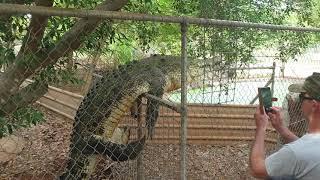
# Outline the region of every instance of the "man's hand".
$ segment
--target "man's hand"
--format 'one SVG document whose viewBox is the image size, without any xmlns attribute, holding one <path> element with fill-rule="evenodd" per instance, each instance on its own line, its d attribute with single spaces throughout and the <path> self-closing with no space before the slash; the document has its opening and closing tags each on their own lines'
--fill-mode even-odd
<svg viewBox="0 0 320 180">
<path fill-rule="evenodd" d="M 268 113 L 269 118 L 273 127 L 279 132 L 282 128 L 284 128 L 283 120 L 280 114 L 281 109 L 278 107 L 272 107 L 272 111 Z"/>
<path fill-rule="evenodd" d="M 265 112 L 264 108 L 257 107 L 254 116 L 257 129 L 258 130 L 266 130 L 268 124 L 268 120 L 269 118 Z"/>
<path fill-rule="evenodd" d="M 283 139 L 285 143 L 289 143 L 294 141 L 298 139 L 298 137 L 287 128 L 283 123 L 283 119 L 280 114 L 281 109 L 278 107 L 272 107 L 272 111 L 268 113 L 268 115 L 270 119 L 272 125 L 275 129 L 281 136 Z"/>
</svg>

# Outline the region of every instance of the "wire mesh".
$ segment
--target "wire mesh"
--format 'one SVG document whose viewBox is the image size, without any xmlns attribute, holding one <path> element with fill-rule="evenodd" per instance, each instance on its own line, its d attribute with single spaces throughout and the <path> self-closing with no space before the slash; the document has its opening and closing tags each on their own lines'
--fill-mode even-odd
<svg viewBox="0 0 320 180">
<path fill-rule="evenodd" d="M 279 98 L 273 105 L 283 107 L 286 125 L 299 136 L 305 134 L 307 126 L 301 115 L 297 94 L 287 94 L 287 88 L 291 83 L 303 81 L 303 78 L 318 70 L 320 65 L 318 57 L 319 49 L 317 45 L 302 48 L 299 56 L 292 56 L 279 49 L 290 47 L 289 41 L 279 42 L 271 41 L 273 36 L 290 38 L 303 37 L 306 33 L 296 31 L 264 30 L 250 27 L 241 23 L 232 23 L 207 21 L 217 26 L 188 24 L 187 44 L 188 80 L 187 102 L 188 112 L 186 156 L 181 158 L 181 115 L 178 110 L 181 102 L 181 58 L 180 29 L 179 24 L 129 21 L 120 22 L 103 19 L 52 16 L 44 17 L 39 14 L 16 16 L 0 19 L 4 31 L 0 32 L 1 54 L 1 82 L 0 141 L 1 179 L 77 179 L 81 178 L 102 179 L 180 179 L 182 159 L 186 160 L 186 171 L 181 173 L 186 177 L 195 179 L 251 179 L 248 169 L 248 156 L 255 129 L 253 115 L 257 102 L 257 87 L 271 86 L 275 97 Z M 268 152 L 272 152 L 283 143 L 273 128 L 269 125 L 266 140 Z M 160 33 L 159 29 L 169 29 L 166 36 L 155 36 L 149 35 Z M 178 56 L 152 56 L 152 54 L 178 54 Z M 121 38 L 132 37 L 128 44 L 122 43 Z M 146 93 L 162 98 L 163 102 L 146 95 Z"/>
</svg>

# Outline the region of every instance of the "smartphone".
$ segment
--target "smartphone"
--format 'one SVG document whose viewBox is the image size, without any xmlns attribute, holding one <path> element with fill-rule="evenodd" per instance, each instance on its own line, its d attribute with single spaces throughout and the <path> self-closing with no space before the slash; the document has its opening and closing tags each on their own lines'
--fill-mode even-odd
<svg viewBox="0 0 320 180">
<path fill-rule="evenodd" d="M 266 114 L 267 113 L 272 111 L 271 106 L 272 108 L 272 96 L 271 92 L 270 87 L 262 87 L 258 88 L 259 103 L 262 108 L 262 104 L 264 106 L 265 110 Z"/>
</svg>

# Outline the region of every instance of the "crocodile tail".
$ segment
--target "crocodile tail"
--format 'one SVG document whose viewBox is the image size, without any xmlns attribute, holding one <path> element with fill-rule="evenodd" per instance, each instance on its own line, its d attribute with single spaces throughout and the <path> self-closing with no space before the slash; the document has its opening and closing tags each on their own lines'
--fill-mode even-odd
<svg viewBox="0 0 320 180">
<path fill-rule="evenodd" d="M 131 143 L 125 145 L 123 144 L 119 144 L 108 141 L 98 138 L 95 137 L 91 137 L 88 144 L 89 144 L 88 148 L 90 148 L 94 149 L 94 152 L 100 154 L 110 157 L 113 161 L 121 161 L 119 162 L 135 159 L 140 153 L 143 150 L 146 138 L 144 135 L 142 138 L 136 141 L 130 142 Z"/>
</svg>

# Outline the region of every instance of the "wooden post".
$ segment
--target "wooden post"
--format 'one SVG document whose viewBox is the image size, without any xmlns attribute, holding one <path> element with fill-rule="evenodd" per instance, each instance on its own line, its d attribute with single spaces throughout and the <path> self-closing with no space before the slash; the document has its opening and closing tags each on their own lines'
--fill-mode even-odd
<svg viewBox="0 0 320 180">
<path fill-rule="evenodd" d="M 85 80 L 85 84 L 81 91 L 82 95 L 88 94 L 87 93 L 91 87 L 93 75 L 94 71 L 98 61 L 99 60 L 102 53 L 102 50 L 105 45 L 104 43 L 105 39 L 103 36 L 98 43 L 98 48 L 96 53 L 95 54 L 94 53 L 91 61 L 93 62 L 90 64 L 90 68 L 88 73 L 86 73 L 86 75 L 84 79 Z"/>
<path fill-rule="evenodd" d="M 93 75 L 96 65 L 100 57 L 101 53 L 102 52 L 97 52 L 99 53 L 96 53 L 92 59 L 92 63 L 90 64 L 90 68 L 88 72 L 86 74 L 84 78 L 85 83 L 81 91 L 81 94 L 84 95 L 88 93 L 86 92 L 88 92 L 90 88 L 92 83 Z"/>
</svg>

